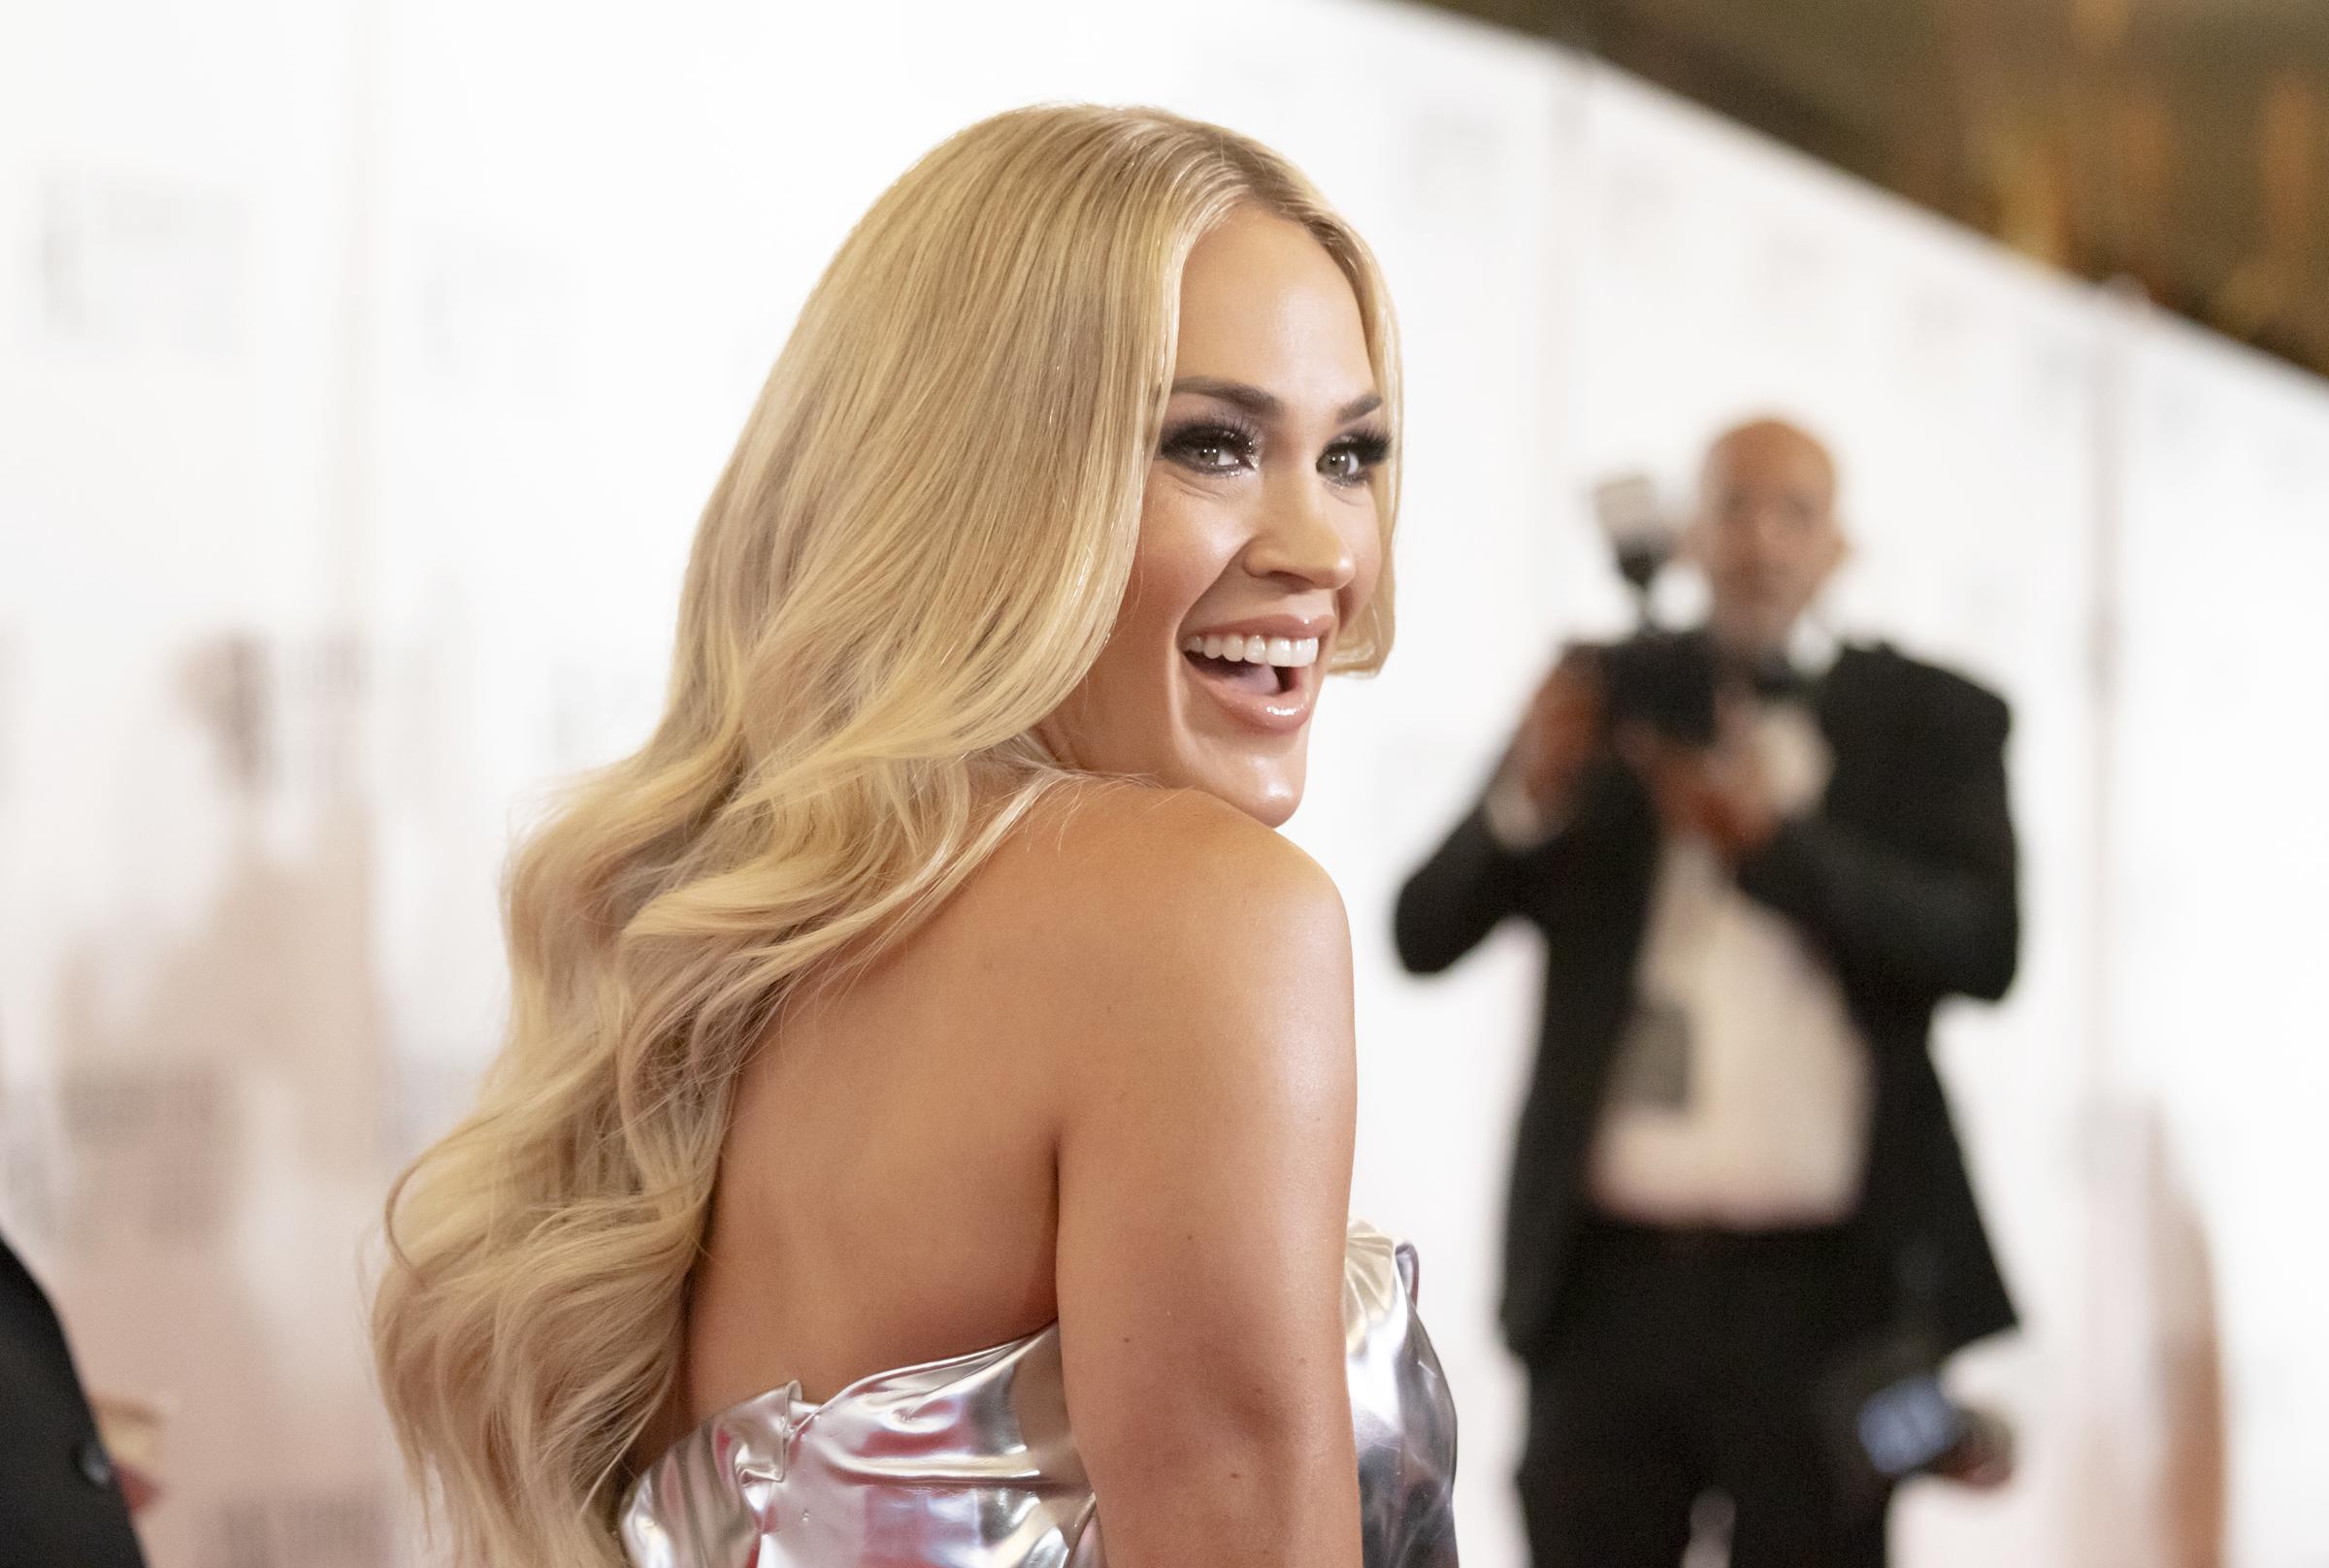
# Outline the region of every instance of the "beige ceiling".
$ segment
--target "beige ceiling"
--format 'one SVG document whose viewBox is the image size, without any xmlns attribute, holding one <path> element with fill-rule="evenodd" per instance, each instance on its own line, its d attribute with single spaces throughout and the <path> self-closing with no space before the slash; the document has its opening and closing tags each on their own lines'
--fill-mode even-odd
<svg viewBox="0 0 2329 1568">
<path fill-rule="evenodd" d="M 2091 277 L 2133 276 L 2164 306 L 2329 375 L 2329 0 L 1438 0 L 1444 7 L 1581 47 L 2050 261 Z"/>
</svg>

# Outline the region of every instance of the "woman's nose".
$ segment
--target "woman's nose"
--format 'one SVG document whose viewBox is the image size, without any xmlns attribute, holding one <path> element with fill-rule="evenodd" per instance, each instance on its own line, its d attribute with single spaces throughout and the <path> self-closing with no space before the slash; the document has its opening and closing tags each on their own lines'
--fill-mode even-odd
<svg viewBox="0 0 2329 1568">
<path fill-rule="evenodd" d="M 1350 510 L 1348 502 L 1329 494 L 1329 483 L 1322 475 L 1289 475 L 1267 488 L 1263 525 L 1246 553 L 1246 568 L 1256 575 L 1282 579 L 1294 586 L 1338 591 L 1354 581 L 1358 567 L 1355 549 L 1334 510 Z"/>
</svg>

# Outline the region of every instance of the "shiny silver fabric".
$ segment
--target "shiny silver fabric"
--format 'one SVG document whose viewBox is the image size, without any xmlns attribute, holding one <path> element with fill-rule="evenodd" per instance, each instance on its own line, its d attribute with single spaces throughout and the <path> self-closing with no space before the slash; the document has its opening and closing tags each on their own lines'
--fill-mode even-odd
<svg viewBox="0 0 2329 1568">
<path fill-rule="evenodd" d="M 863 1379 L 819 1406 L 801 1401 L 797 1383 L 724 1411 L 684 1438 L 636 1481 L 618 1519 L 622 1543 L 634 1568 L 1104 1568 L 1095 1498 L 1067 1421 L 1057 1324 L 1010 1345 Z M 1348 1376 L 1359 1461 L 1366 1568 L 1456 1568 L 1452 1496 L 1456 1453 L 1455 1412 L 1438 1362 L 1415 1312 L 1415 1253 L 1364 1225 L 1352 1225 L 1346 1257 L 1344 1310 Z"/>
</svg>

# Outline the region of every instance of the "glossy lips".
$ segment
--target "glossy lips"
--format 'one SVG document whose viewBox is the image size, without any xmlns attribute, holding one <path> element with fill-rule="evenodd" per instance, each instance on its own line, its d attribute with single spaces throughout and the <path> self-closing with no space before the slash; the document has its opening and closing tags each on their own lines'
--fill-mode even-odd
<svg viewBox="0 0 2329 1568">
<path fill-rule="evenodd" d="M 1264 734 L 1288 734 L 1298 730 L 1309 720 L 1324 670 L 1319 661 L 1331 627 L 1330 619 L 1302 620 L 1292 617 L 1268 618 L 1189 632 L 1179 639 L 1183 661 L 1194 682 L 1234 721 Z"/>
</svg>

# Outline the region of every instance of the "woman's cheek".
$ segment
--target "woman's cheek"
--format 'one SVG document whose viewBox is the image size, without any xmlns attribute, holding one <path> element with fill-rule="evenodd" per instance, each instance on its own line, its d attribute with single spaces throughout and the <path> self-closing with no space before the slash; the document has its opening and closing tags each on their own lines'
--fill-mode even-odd
<svg viewBox="0 0 2329 1568">
<path fill-rule="evenodd" d="M 1153 629 L 1175 634 L 1204 596 L 1227 575 L 1236 556 L 1235 542 L 1223 519 L 1207 516 L 1187 498 L 1175 498 L 1175 504 L 1154 507 L 1144 523 L 1140 547 L 1136 553 L 1132 581 L 1133 600 L 1127 620 Z"/>
</svg>

